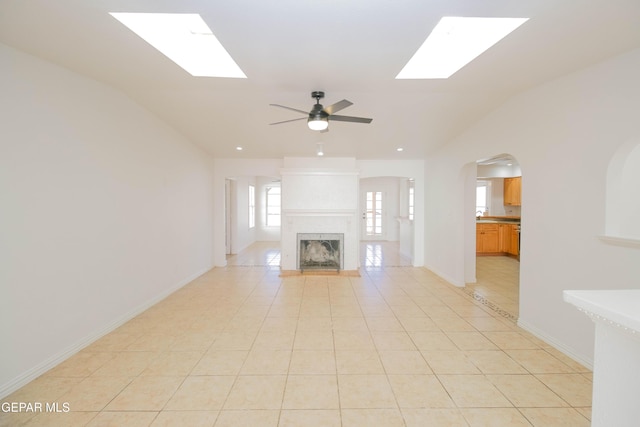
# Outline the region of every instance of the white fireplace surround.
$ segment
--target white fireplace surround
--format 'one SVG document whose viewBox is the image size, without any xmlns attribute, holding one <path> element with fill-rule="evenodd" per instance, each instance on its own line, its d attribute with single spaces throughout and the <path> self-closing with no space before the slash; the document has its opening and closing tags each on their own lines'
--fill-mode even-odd
<svg viewBox="0 0 640 427">
<path fill-rule="evenodd" d="M 282 206 L 281 239 L 281 270 L 299 270 L 298 259 L 298 233 L 332 234 L 337 233 L 343 235 L 342 270 L 353 271 L 358 269 L 359 228 L 358 203 L 358 186 L 359 174 L 355 167 L 355 159 L 339 159 L 331 160 L 336 167 L 331 168 L 329 163 L 323 161 L 323 168 L 314 167 L 315 159 L 291 159 L 286 165 L 293 167 L 281 170 Z"/>
<path fill-rule="evenodd" d="M 325 234 L 343 234 L 342 266 L 342 270 L 358 270 L 358 244 L 357 221 L 353 221 L 357 212 L 333 211 L 296 210 L 283 212 L 281 251 L 281 270 L 298 270 L 298 233 Z"/>
</svg>

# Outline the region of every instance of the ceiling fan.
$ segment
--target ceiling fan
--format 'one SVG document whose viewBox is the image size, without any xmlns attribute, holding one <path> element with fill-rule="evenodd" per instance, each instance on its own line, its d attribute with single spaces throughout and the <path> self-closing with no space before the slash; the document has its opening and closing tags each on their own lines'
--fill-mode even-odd
<svg viewBox="0 0 640 427">
<path fill-rule="evenodd" d="M 333 114 L 354 104 L 345 99 L 329 106 L 325 108 L 320 104 L 320 99 L 324 98 L 324 92 L 320 91 L 313 91 L 310 96 L 316 100 L 316 103 L 309 112 L 277 104 L 269 104 L 272 106 L 278 107 L 301 113 L 307 116 L 301 118 L 288 120 L 272 123 L 270 125 L 286 123 L 306 119 L 310 129 L 324 132 L 328 132 L 328 122 L 331 120 L 358 123 L 371 123 L 372 118 L 365 118 L 339 115 Z"/>
</svg>

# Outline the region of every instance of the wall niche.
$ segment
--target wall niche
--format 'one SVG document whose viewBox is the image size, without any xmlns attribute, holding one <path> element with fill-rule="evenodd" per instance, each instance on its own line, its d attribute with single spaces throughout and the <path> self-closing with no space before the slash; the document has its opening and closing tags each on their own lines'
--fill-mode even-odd
<svg viewBox="0 0 640 427">
<path fill-rule="evenodd" d="M 605 235 L 600 237 L 609 243 L 630 246 L 636 246 L 640 248 L 640 206 L 640 138 L 625 143 L 616 151 L 609 164 L 607 175 L 607 186 L 605 226 Z"/>
</svg>

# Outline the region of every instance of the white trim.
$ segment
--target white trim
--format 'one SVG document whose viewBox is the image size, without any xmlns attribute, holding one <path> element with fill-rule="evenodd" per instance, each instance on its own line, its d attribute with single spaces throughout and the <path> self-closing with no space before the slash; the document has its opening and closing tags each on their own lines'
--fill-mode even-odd
<svg viewBox="0 0 640 427">
<path fill-rule="evenodd" d="M 465 283 L 464 282 L 460 282 L 438 271 L 434 268 L 425 264 L 425 265 L 422 267 L 427 269 L 438 276 L 442 279 L 446 281 L 450 284 L 459 288 L 461 288 L 465 287 Z"/>
<path fill-rule="evenodd" d="M 519 319 L 517 323 L 518 326 L 528 332 L 555 348 L 576 362 L 592 371 L 593 371 L 594 362 L 593 359 L 585 359 L 576 353 L 569 347 L 549 336 L 539 329 Z"/>
<path fill-rule="evenodd" d="M 115 320 L 103 328 L 81 339 L 67 348 L 33 367 L 12 380 L 0 386 L 0 398 L 4 398 L 64 361 L 107 334 L 113 331 L 127 322 L 161 301 L 176 291 L 194 280 L 213 268 L 211 267 L 198 272 L 191 276 L 185 279 Z"/>
<path fill-rule="evenodd" d="M 605 235 L 601 235 L 597 237 L 605 243 L 612 245 L 625 247 L 640 248 L 640 239 L 629 238 L 613 236 Z"/>
<path fill-rule="evenodd" d="M 282 209 L 282 216 L 333 216 L 337 217 L 348 216 L 352 216 L 358 212 L 354 209 L 332 210 L 323 210 L 301 209 Z"/>
</svg>

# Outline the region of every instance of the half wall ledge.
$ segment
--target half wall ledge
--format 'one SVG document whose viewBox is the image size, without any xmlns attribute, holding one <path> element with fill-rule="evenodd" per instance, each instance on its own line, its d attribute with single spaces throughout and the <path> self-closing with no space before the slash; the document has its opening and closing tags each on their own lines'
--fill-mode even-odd
<svg viewBox="0 0 640 427">
<path fill-rule="evenodd" d="M 613 236 L 605 235 L 601 235 L 597 237 L 602 241 L 606 243 L 611 245 L 627 247 L 638 248 L 640 249 L 640 239 Z"/>
<path fill-rule="evenodd" d="M 640 391 L 640 289 L 629 289 L 627 290 L 563 290 L 564 300 L 576 307 L 595 322 L 594 378 L 593 383 L 592 427 L 636 427 L 640 418 L 640 407 L 637 402 Z"/>
</svg>

